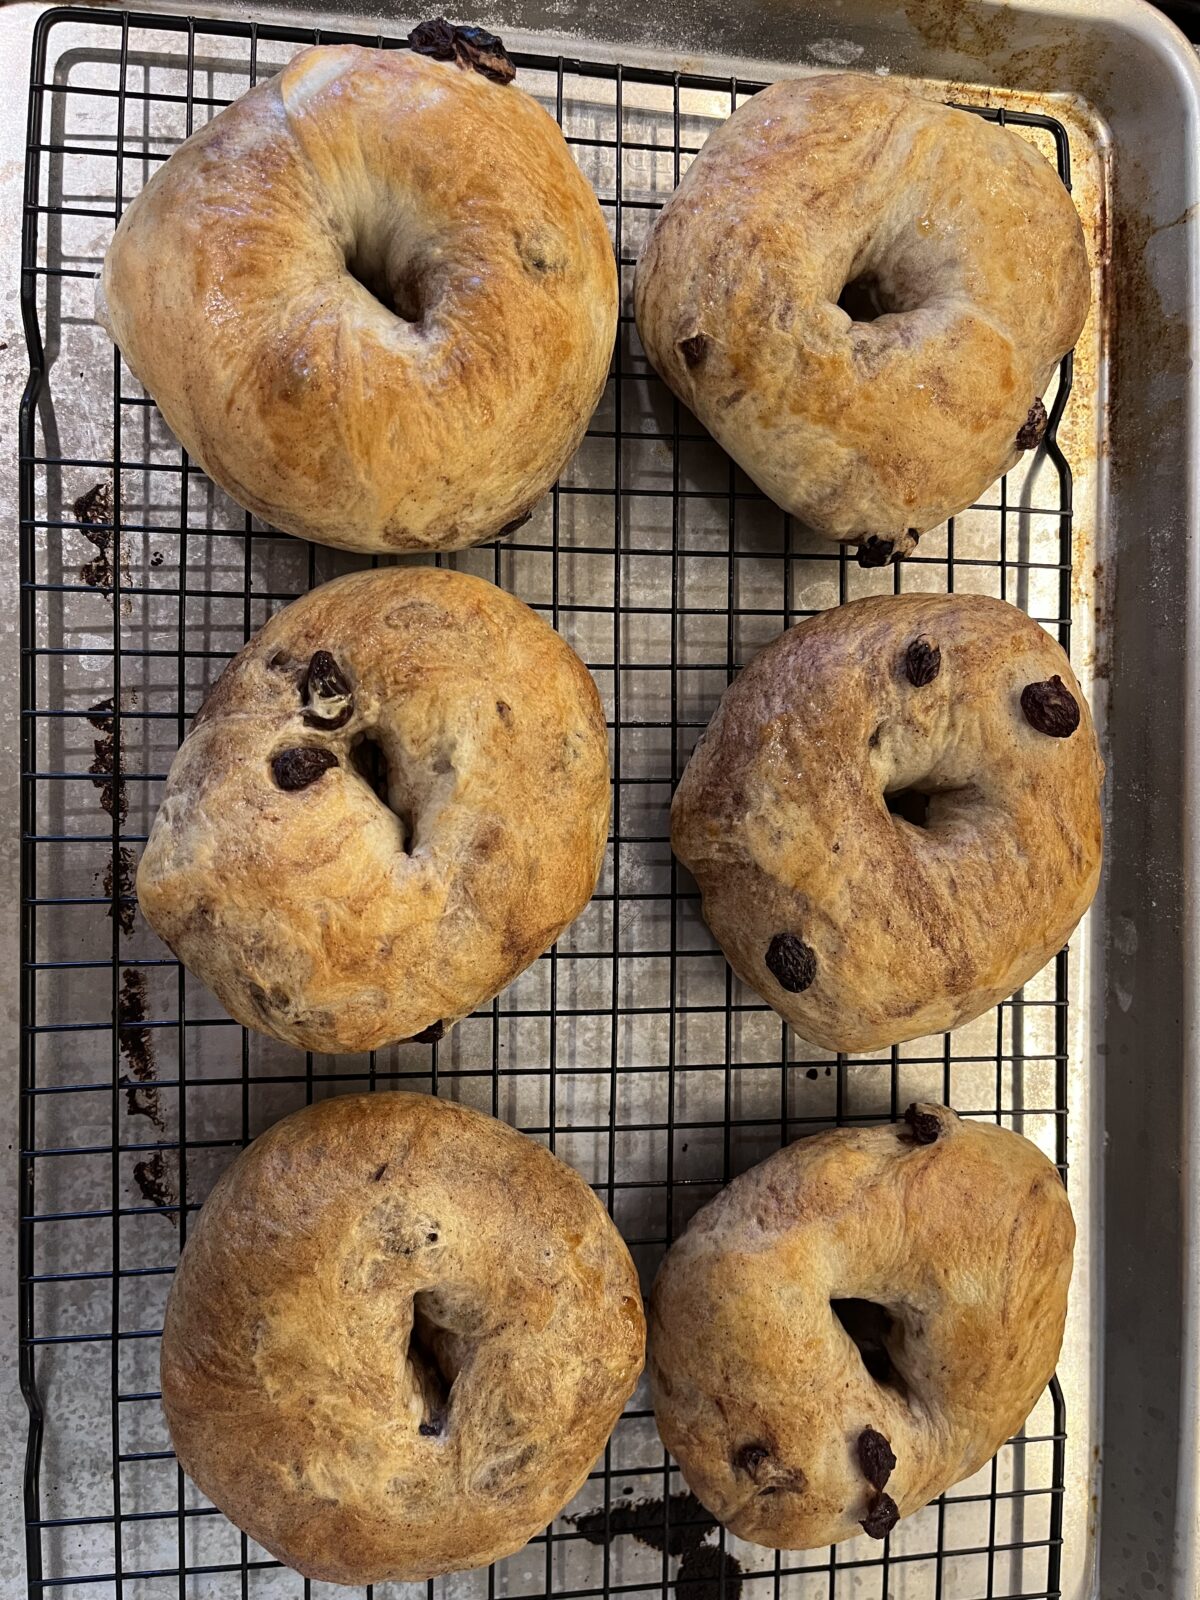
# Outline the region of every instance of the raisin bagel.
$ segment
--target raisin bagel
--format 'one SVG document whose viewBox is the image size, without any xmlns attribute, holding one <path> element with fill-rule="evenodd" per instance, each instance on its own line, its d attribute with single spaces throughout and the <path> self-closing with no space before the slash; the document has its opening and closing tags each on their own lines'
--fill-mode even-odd
<svg viewBox="0 0 1200 1600">
<path fill-rule="evenodd" d="M 228 666 L 212 689 L 174 761 L 137 875 L 138 900 L 150 924 L 238 1021 L 305 1049 L 357 1052 L 415 1036 L 433 1037 L 495 994 L 544 951 L 582 910 L 595 888 L 606 845 L 610 793 L 606 723 L 595 684 L 574 651 L 528 607 L 488 582 L 453 570 L 397 566 L 352 574 L 320 587 L 277 613 Z"/>
<path fill-rule="evenodd" d="M 696 1496 L 738 1537 L 775 1548 L 813 1549 L 865 1532 L 876 1537 L 982 1466 L 1023 1423 L 1053 1373 L 1062 1341 L 1075 1235 L 1070 1206 L 1056 1168 L 1031 1142 L 999 1126 L 963 1120 L 943 1105 L 917 1105 L 897 1125 L 840 1129 L 797 1141 L 735 1180 L 697 1215 L 664 1259 L 650 1298 L 650 1371 L 658 1429 Z"/>
<path fill-rule="evenodd" d="M 704 916 L 735 971 L 806 1038 L 830 1050 L 867 1051 L 955 1028 L 1008 997 L 1060 950 L 1093 898 L 1102 861 L 1101 762 L 1089 711 L 1063 650 L 1034 620 L 1004 601 L 981 596 L 914 594 L 860 599 L 796 625 L 761 651 L 728 689 L 684 772 L 672 805 L 672 845 L 701 887 Z"/>
<path fill-rule="evenodd" d="M 1005 128 L 872 77 L 823 75 L 778 83 L 747 100 L 711 135 L 662 211 L 637 264 L 635 302 L 640 340 L 657 371 L 731 456 L 776 503 L 828 538 L 862 544 L 864 565 L 910 552 L 917 536 L 971 503 L 1041 437 L 1047 422 L 1041 395 L 1082 328 L 1089 302 L 1089 270 L 1080 220 L 1058 174 L 1023 138 Z"/>
<path fill-rule="evenodd" d="M 617 267 L 603 214 L 552 116 L 511 82 L 512 66 L 492 36 L 440 24 L 415 30 L 413 52 L 340 44 L 307 49 L 188 138 L 135 197 L 122 218 L 104 261 L 96 312 L 190 456 L 241 505 L 275 526 L 321 543 L 370 552 L 459 548 L 516 523 L 549 488 L 578 444 L 606 382 L 617 319 Z"/>
<path fill-rule="evenodd" d="M 605 1208 L 580 1177 L 541 1145 L 477 1111 L 426 1096 L 382 1093 L 332 1099 L 290 1115 L 256 1140 L 219 1180 L 186 1244 L 167 1303 L 161 1355 L 163 1404 L 179 1464 L 221 1510 L 262 1546 L 309 1578 L 348 1584 L 417 1580 L 491 1562 L 519 1548 L 554 1517 L 581 1485 L 606 1442 L 642 1368 L 645 1327 L 636 1269 Z"/>
</svg>

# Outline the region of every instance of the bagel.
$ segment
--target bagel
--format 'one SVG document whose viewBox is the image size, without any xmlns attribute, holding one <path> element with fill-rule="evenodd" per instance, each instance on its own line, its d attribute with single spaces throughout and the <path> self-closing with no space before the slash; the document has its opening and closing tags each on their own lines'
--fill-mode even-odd
<svg viewBox="0 0 1200 1600">
<path fill-rule="evenodd" d="M 488 582 L 458 572 L 426 567 L 393 567 L 345 575 L 279 611 L 222 672 L 173 762 L 138 873 L 137 897 L 148 922 L 239 1022 L 311 1051 L 360 1051 L 416 1036 L 435 1038 L 523 971 L 581 911 L 594 890 L 606 847 L 610 773 L 605 719 L 594 681 L 570 647 L 530 609 Z"/>
<path fill-rule="evenodd" d="M 867 1051 L 958 1027 L 1008 997 L 1060 950 L 1095 895 L 1102 855 L 1101 761 L 1088 707 L 1062 648 L 1035 622 L 1005 601 L 976 595 L 907 594 L 857 600 L 795 625 L 760 652 L 727 691 L 683 774 L 671 808 L 671 844 L 702 890 L 704 917 L 735 971 L 806 1039 L 829 1050 Z"/>
<path fill-rule="evenodd" d="M 637 1275 L 625 1246 L 602 1204 L 578 1175 L 538 1143 L 477 1111 L 426 1096 L 383 1092 L 332 1099 L 296 1112 L 259 1137 L 220 1178 L 188 1239 L 167 1301 L 161 1353 L 162 1401 L 179 1464 L 210 1499 L 259 1544 L 308 1578 L 348 1584 L 415 1580 L 491 1562 L 516 1550 L 550 1521 L 579 1488 L 603 1448 L 642 1368 L 645 1327 Z"/>
<path fill-rule="evenodd" d="M 443 61 L 420 53 L 333 45 L 302 50 L 278 75 L 256 86 L 182 143 L 128 206 L 105 256 L 96 313 L 194 461 L 242 506 L 274 526 L 324 544 L 365 551 L 446 550 L 476 543 L 518 522 L 550 487 L 580 441 L 606 381 L 617 319 L 617 271 L 605 219 L 552 117 L 520 89 L 472 69 L 456 28 Z"/>
<path fill-rule="evenodd" d="M 1024 1422 L 1052 1374 L 1062 1343 L 1075 1230 L 1066 1192 L 1051 1161 L 1022 1136 L 992 1124 L 963 1121 L 943 1105 L 917 1105 L 896 1125 L 839 1129 L 795 1142 L 734 1181 L 698 1213 L 663 1261 L 650 1298 L 650 1372 L 658 1430 L 699 1500 L 738 1537 L 773 1548 L 815 1549 L 865 1532 L 881 1539 L 894 1524 L 981 1467 Z"/>
<path fill-rule="evenodd" d="M 1042 437 L 1047 418 L 1041 395 L 1082 329 L 1089 303 L 1089 270 L 1080 219 L 1055 170 L 1025 141 L 1004 127 L 924 99 L 875 77 L 826 75 L 774 84 L 743 103 L 709 138 L 664 207 L 641 253 L 634 286 L 637 327 L 648 358 L 669 386 L 770 499 L 827 538 L 859 544 L 865 566 L 910 553 L 919 534 L 972 503 Z"/>
</svg>

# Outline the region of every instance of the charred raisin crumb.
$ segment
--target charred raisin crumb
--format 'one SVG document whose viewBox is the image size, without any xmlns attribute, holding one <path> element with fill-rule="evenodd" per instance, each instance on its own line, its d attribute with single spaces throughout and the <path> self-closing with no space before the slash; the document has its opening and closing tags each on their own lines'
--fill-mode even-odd
<svg viewBox="0 0 1200 1600">
<path fill-rule="evenodd" d="M 915 1142 L 927 1146 L 937 1141 L 941 1130 L 939 1121 L 935 1114 L 922 1110 L 914 1103 L 909 1106 L 904 1114 L 904 1121 L 908 1124 Z"/>
<path fill-rule="evenodd" d="M 793 993 L 806 991 L 815 979 L 817 968 L 815 952 L 797 935 L 790 933 L 780 933 L 773 937 L 767 949 L 765 960 L 768 969 L 782 988 Z"/>
<path fill-rule="evenodd" d="M 432 1044 L 441 1040 L 445 1033 L 445 1020 L 437 1020 L 411 1038 L 408 1042 L 427 1043 Z"/>
<path fill-rule="evenodd" d="M 892 1471 L 896 1465 L 896 1457 L 887 1439 L 875 1429 L 868 1427 L 860 1435 L 857 1442 L 857 1455 L 861 1471 L 872 1487 L 879 1491 L 884 1489 Z"/>
<path fill-rule="evenodd" d="M 289 792 L 301 790 L 316 782 L 329 770 L 339 765 L 337 756 L 332 752 L 322 748 L 310 747 L 299 747 L 283 751 L 272 760 L 272 771 L 275 781 L 280 788 Z"/>
<path fill-rule="evenodd" d="M 331 653 L 325 650 L 318 650 L 313 655 L 309 664 L 304 687 L 304 698 L 306 706 L 305 720 L 311 725 L 332 729 L 340 728 L 348 721 L 353 711 L 353 696 L 351 686 Z"/>
<path fill-rule="evenodd" d="M 882 538 L 876 535 L 871 535 L 858 546 L 856 560 L 860 568 L 876 568 L 886 566 L 892 558 L 895 546 L 892 539 Z"/>
<path fill-rule="evenodd" d="M 706 355 L 709 341 L 703 333 L 697 333 L 679 341 L 679 348 L 684 358 L 686 365 L 690 368 L 695 366 L 702 362 Z"/>
<path fill-rule="evenodd" d="M 899 1519 L 898 1508 L 890 1496 L 885 1493 L 879 1493 L 872 1498 L 868 1508 L 868 1514 L 861 1522 L 862 1529 L 871 1537 L 882 1540 L 894 1527 Z"/>
<path fill-rule="evenodd" d="M 1019 450 L 1028 450 L 1037 446 L 1045 434 L 1048 418 L 1045 406 L 1039 396 L 1032 402 L 1026 420 L 1016 435 L 1015 444 Z"/>
<path fill-rule="evenodd" d="M 735 1469 L 744 1472 L 753 1478 L 770 1453 L 766 1445 L 759 1442 L 751 1442 L 740 1447 L 735 1454 L 734 1461 Z"/>
<path fill-rule="evenodd" d="M 454 25 L 439 17 L 420 24 L 409 33 L 408 42 L 413 51 L 440 60 L 454 60 L 460 68 L 472 68 L 491 80 L 503 84 L 510 83 L 516 74 L 516 68 L 499 37 L 479 27 Z"/>
<path fill-rule="evenodd" d="M 910 643 L 905 654 L 905 672 L 909 682 L 916 687 L 924 687 L 933 681 L 939 674 L 941 665 L 941 655 L 940 648 L 932 643 L 924 636 L 920 636 Z"/>
<path fill-rule="evenodd" d="M 444 1420 L 441 1414 L 436 1414 L 428 1419 L 421 1422 L 418 1428 L 419 1434 L 424 1437 L 436 1437 L 442 1433 Z"/>
<path fill-rule="evenodd" d="M 1080 708 L 1074 696 L 1063 683 L 1058 674 L 1046 681 L 1029 684 L 1022 690 L 1020 701 L 1025 718 L 1035 730 L 1049 737 L 1069 738 L 1078 728 L 1080 721 Z"/>
</svg>

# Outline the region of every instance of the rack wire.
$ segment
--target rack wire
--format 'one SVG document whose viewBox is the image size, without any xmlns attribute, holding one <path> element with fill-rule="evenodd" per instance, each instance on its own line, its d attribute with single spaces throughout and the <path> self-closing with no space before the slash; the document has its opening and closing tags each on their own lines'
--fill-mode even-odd
<svg viewBox="0 0 1200 1600">
<path fill-rule="evenodd" d="M 307 1100 L 361 1087 L 415 1087 L 472 1103 L 523 1128 L 580 1169 L 608 1203 L 648 1283 L 666 1245 L 721 1184 L 786 1141 L 818 1127 L 895 1117 L 912 1098 L 935 1098 L 1024 1131 L 1066 1169 L 1068 951 L 1005 1006 L 956 1033 L 857 1058 L 810 1049 L 729 972 L 699 916 L 695 886 L 668 850 L 668 796 L 728 680 L 759 646 L 792 622 L 860 594 L 914 588 L 995 593 L 1022 605 L 1069 646 L 1071 621 L 1071 475 L 1054 433 L 1071 385 L 1069 357 L 1059 374 L 1045 447 L 896 569 L 865 570 L 770 506 L 649 371 L 630 313 L 631 270 L 644 232 L 709 130 L 761 84 L 541 54 L 516 54 L 521 84 L 556 115 L 610 222 L 623 280 L 620 333 L 608 390 L 577 459 L 517 537 L 442 560 L 493 579 L 540 609 L 588 661 L 607 706 L 615 779 L 612 835 L 600 892 L 554 950 L 443 1042 L 336 1059 L 302 1054 L 240 1029 L 156 940 L 138 915 L 131 877 L 172 756 L 208 686 L 254 628 L 296 593 L 365 562 L 277 535 L 240 511 L 196 470 L 92 319 L 92 281 L 121 210 L 184 136 L 305 44 L 397 41 L 287 26 L 62 8 L 40 18 L 33 48 L 21 293 L 31 372 L 20 415 L 22 869 L 20 1366 L 30 1417 L 25 1494 L 29 1594 L 287 1597 L 327 1592 L 277 1564 L 211 1507 L 177 1469 L 158 1406 L 157 1355 L 163 1300 L 190 1221 L 219 1171 L 263 1127 Z M 1058 1596 L 1066 1419 L 1054 1385 L 1026 1427 L 986 1468 L 877 1544 L 864 1538 L 830 1551 L 776 1554 L 734 1540 L 707 1519 L 662 1451 L 642 1386 L 583 1491 L 542 1537 L 492 1570 L 410 1586 L 412 1595 L 610 1597 L 967 1600 Z M 1040 147 L 1070 185 L 1068 138 L 1051 117 L 990 110 Z"/>
</svg>

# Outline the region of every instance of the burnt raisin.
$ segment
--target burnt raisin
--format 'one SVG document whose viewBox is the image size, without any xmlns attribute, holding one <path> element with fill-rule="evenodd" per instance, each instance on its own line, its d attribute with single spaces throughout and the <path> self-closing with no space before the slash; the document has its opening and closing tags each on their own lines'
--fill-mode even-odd
<svg viewBox="0 0 1200 1600">
<path fill-rule="evenodd" d="M 805 992 L 815 979 L 817 968 L 815 952 L 800 938 L 791 932 L 774 935 L 767 949 L 765 960 L 768 969 L 782 988 L 793 993 Z"/>
<path fill-rule="evenodd" d="M 440 1041 L 445 1033 L 445 1020 L 438 1020 L 428 1026 L 416 1035 L 411 1037 L 410 1042 L 427 1043 L 431 1044 Z"/>
<path fill-rule="evenodd" d="M 758 1441 L 742 1445 L 737 1451 L 734 1458 L 735 1469 L 745 1473 L 753 1478 L 770 1453 L 768 1447 Z"/>
<path fill-rule="evenodd" d="M 896 1457 L 887 1439 L 875 1429 L 868 1427 L 860 1435 L 857 1442 L 857 1455 L 861 1471 L 869 1483 L 878 1491 L 883 1490 L 896 1464 Z"/>
<path fill-rule="evenodd" d="M 516 74 L 516 68 L 499 38 L 486 30 L 477 27 L 452 25 L 440 17 L 419 24 L 408 34 L 408 42 L 413 51 L 440 60 L 453 60 L 462 68 L 472 68 L 493 81 L 504 84 L 512 81 Z"/>
<path fill-rule="evenodd" d="M 898 1509 L 892 1498 L 885 1493 L 879 1493 L 873 1497 L 869 1505 L 867 1516 L 861 1522 L 862 1529 L 871 1537 L 882 1540 L 894 1527 L 899 1519 Z"/>
<path fill-rule="evenodd" d="M 922 1145 L 929 1145 L 937 1141 L 941 1130 L 939 1121 L 935 1114 L 922 1110 L 914 1103 L 909 1106 L 904 1114 L 904 1121 L 908 1124 L 915 1142 Z"/>
<path fill-rule="evenodd" d="M 1017 433 L 1015 440 L 1016 447 L 1021 450 L 1028 450 L 1037 446 L 1045 434 L 1048 418 L 1045 406 L 1039 396 L 1032 402 L 1026 420 Z"/>
<path fill-rule="evenodd" d="M 909 682 L 916 687 L 926 686 L 934 680 L 940 672 L 941 658 L 940 648 L 932 643 L 924 636 L 920 636 L 910 643 L 905 654 L 905 672 Z"/>
<path fill-rule="evenodd" d="M 1069 738 L 1078 728 L 1080 721 L 1080 709 L 1076 699 L 1063 683 L 1058 674 L 1046 681 L 1029 684 L 1022 690 L 1020 701 L 1025 718 L 1035 730 L 1049 737 Z"/>
<path fill-rule="evenodd" d="M 311 725 L 333 730 L 344 726 L 353 712 L 352 688 L 331 653 L 325 650 L 317 650 L 310 660 L 304 687 L 305 720 Z"/>
<path fill-rule="evenodd" d="M 418 1427 L 419 1434 L 424 1437 L 437 1437 L 443 1432 L 444 1417 L 440 1414 L 435 1414 L 428 1419 L 421 1422 Z"/>
<path fill-rule="evenodd" d="M 679 341 L 679 348 L 688 367 L 694 367 L 703 361 L 706 355 L 708 346 L 708 339 L 704 334 L 699 332 Z"/>
<path fill-rule="evenodd" d="M 316 782 L 330 769 L 339 765 L 337 756 L 332 752 L 321 748 L 309 747 L 299 747 L 283 751 L 272 760 L 272 771 L 275 781 L 280 788 L 289 792 L 301 790 Z"/>
<path fill-rule="evenodd" d="M 882 538 L 876 535 L 871 535 L 858 546 L 857 553 L 857 564 L 862 568 L 876 568 L 886 566 L 892 558 L 895 544 L 892 539 Z"/>
</svg>

